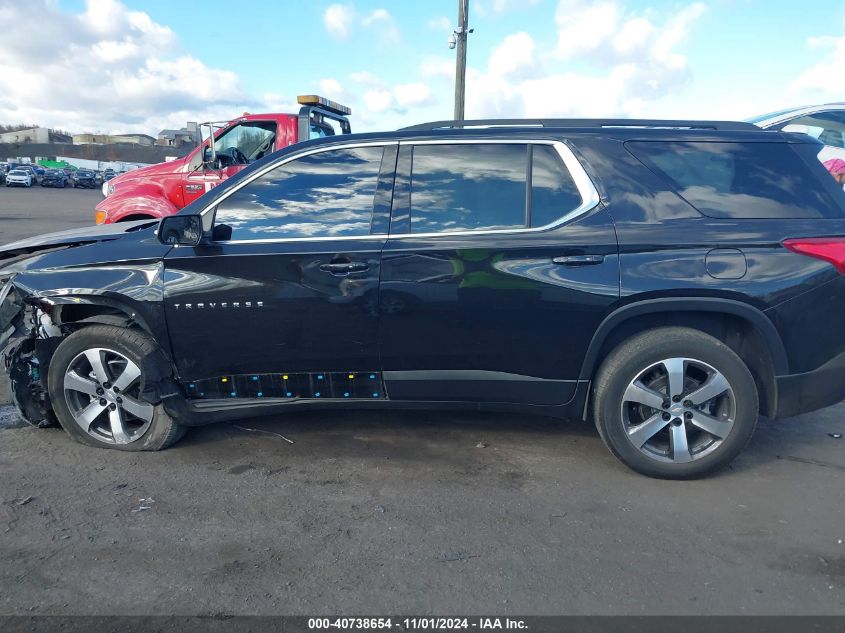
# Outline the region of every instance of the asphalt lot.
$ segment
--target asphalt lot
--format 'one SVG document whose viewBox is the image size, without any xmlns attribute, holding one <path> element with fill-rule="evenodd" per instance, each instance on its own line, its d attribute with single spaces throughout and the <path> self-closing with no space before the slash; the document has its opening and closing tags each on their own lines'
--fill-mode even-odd
<svg viewBox="0 0 845 633">
<path fill-rule="evenodd" d="M 90 449 L 71 441 L 62 431 L 21 428 L 10 408 L 0 408 L 0 614 L 450 614 L 845 614 L 845 440 L 830 436 L 845 433 L 845 404 L 818 413 L 776 422 L 762 420 L 749 447 L 730 469 L 702 482 L 663 482 L 636 475 L 617 463 L 588 424 L 512 415 L 310 412 L 196 429 L 172 449 L 150 455 Z M 89 223 L 97 192 L 0 190 L 0 241 Z"/>
</svg>

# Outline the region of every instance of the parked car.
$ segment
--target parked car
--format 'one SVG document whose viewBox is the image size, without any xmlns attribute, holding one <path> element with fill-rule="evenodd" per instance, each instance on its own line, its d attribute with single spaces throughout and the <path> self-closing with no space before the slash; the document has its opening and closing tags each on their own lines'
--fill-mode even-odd
<svg viewBox="0 0 845 633">
<path fill-rule="evenodd" d="M 92 189 L 97 188 L 97 185 L 94 172 L 89 170 L 79 169 L 73 174 L 73 188 L 87 188 Z"/>
<path fill-rule="evenodd" d="M 4 162 L 0 162 L 0 184 L 5 184 L 6 174 L 9 168 L 8 167 L 8 163 Z"/>
<path fill-rule="evenodd" d="M 845 399 L 845 346 L 840 317 L 845 308 L 845 195 L 815 157 L 823 146 L 808 136 L 761 130 L 748 123 L 603 120 L 490 121 L 428 124 L 398 131 L 308 141 L 259 159 L 181 211 L 162 220 L 93 227 L 16 242 L 0 249 L 0 333 L 16 327 L 6 358 L 20 415 L 36 425 L 57 420 L 72 437 L 88 445 L 134 451 L 165 449 L 196 424 L 311 407 L 467 409 L 591 419 L 612 453 L 631 468 L 652 477 L 698 477 L 730 462 L 750 440 L 759 414 L 778 419 L 824 407 Z"/>
<path fill-rule="evenodd" d="M 31 177 L 32 184 L 36 184 L 39 182 L 39 178 L 38 174 L 32 165 L 28 164 L 10 163 L 10 170 L 22 170 L 27 172 Z"/>
<path fill-rule="evenodd" d="M 108 181 L 115 177 L 117 175 L 114 169 L 110 168 L 106 168 L 108 169 L 103 170 L 103 181 Z"/>
<path fill-rule="evenodd" d="M 845 103 L 831 103 L 809 106 L 803 106 L 758 116 L 748 120 L 761 128 L 806 134 L 818 140 L 825 145 L 819 156 L 819 160 L 823 161 L 833 158 L 845 159 Z"/>
<path fill-rule="evenodd" d="M 13 169 L 6 174 L 5 186 L 9 187 L 14 186 L 20 186 L 31 187 L 34 183 L 34 179 L 32 175 L 29 171 L 22 169 Z"/>
<path fill-rule="evenodd" d="M 35 172 L 38 179 L 40 180 L 44 176 L 46 172 L 46 168 L 42 166 L 33 163 L 32 167 Z"/>
<path fill-rule="evenodd" d="M 55 169 L 51 169 L 46 171 L 41 181 L 41 187 L 50 187 L 65 188 L 68 183 L 68 177 L 63 170 Z"/>
</svg>

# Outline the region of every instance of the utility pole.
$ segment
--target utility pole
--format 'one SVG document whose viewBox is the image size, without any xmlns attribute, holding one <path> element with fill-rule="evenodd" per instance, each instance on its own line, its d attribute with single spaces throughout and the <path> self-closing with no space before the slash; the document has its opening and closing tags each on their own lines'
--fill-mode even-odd
<svg viewBox="0 0 845 633">
<path fill-rule="evenodd" d="M 461 122 L 464 118 L 466 67 L 467 37 L 469 32 L 468 27 L 468 8 L 469 0 L 458 0 L 459 5 L 458 22 L 458 27 L 454 33 L 457 37 L 457 52 L 455 86 L 454 119 Z"/>
</svg>

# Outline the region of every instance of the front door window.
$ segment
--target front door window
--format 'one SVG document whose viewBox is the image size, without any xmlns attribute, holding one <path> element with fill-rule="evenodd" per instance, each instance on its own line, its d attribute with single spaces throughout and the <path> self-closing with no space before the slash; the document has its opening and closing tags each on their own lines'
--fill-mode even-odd
<svg viewBox="0 0 845 633">
<path fill-rule="evenodd" d="M 289 238 L 360 236 L 369 234 L 375 196 L 384 147 L 373 146 L 333 150 L 312 154 L 282 165 L 259 177 L 225 199 L 218 205 L 215 221 L 217 225 L 223 224 L 232 229 L 232 241 Z"/>
</svg>

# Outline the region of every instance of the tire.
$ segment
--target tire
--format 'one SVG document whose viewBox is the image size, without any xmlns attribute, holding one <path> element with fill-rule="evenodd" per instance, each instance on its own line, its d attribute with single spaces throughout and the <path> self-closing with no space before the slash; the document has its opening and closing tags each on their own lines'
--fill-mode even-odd
<svg viewBox="0 0 845 633">
<path fill-rule="evenodd" d="M 748 368 L 735 352 L 716 338 L 697 330 L 681 327 L 661 327 L 633 336 L 616 347 L 601 365 L 593 383 L 592 397 L 594 422 L 603 441 L 618 459 L 637 472 L 652 477 L 670 479 L 689 479 L 707 475 L 727 465 L 741 452 L 753 434 L 758 415 L 758 395 L 754 380 Z"/>
<path fill-rule="evenodd" d="M 166 360 L 155 342 L 139 331 L 113 326 L 94 325 L 70 334 L 57 348 L 49 365 L 48 388 L 52 405 L 60 424 L 71 437 L 85 445 L 129 451 L 153 451 L 165 449 L 180 439 L 187 429 L 169 417 L 161 403 L 153 405 L 141 400 L 140 394 L 148 377 L 167 375 L 170 370 Z M 89 359 L 99 359 L 100 368 L 96 369 Z"/>
</svg>

